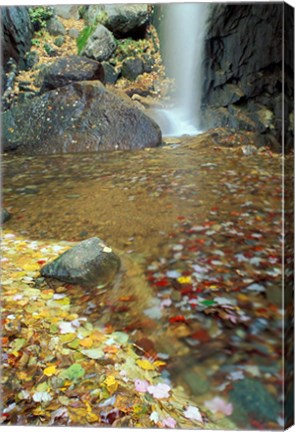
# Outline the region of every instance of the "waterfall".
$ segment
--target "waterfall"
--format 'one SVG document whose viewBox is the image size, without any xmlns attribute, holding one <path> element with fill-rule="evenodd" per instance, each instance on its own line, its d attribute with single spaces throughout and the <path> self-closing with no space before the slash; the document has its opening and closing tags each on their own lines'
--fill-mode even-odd
<svg viewBox="0 0 295 432">
<path fill-rule="evenodd" d="M 203 82 L 202 71 L 202 60 L 204 45 L 204 36 L 208 12 L 208 4 L 204 3 L 178 3 L 165 5 L 164 10 L 164 17 L 163 28 L 161 28 L 161 33 L 163 40 L 163 59 L 165 66 L 167 75 L 175 80 L 175 89 L 172 96 L 173 104 L 173 108 L 157 110 L 156 117 L 164 136 L 196 135 L 202 131 L 199 130 L 200 124 L 200 113 L 202 82 Z"/>
</svg>

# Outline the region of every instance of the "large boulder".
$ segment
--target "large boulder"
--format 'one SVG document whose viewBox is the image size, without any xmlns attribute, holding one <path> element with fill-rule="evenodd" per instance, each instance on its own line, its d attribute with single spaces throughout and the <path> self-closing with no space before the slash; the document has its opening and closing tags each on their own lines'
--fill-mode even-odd
<svg viewBox="0 0 295 432">
<path fill-rule="evenodd" d="M 68 56 L 62 57 L 43 69 L 41 73 L 43 77 L 43 83 L 40 92 L 43 93 L 50 90 L 68 85 L 73 82 L 95 80 L 103 81 L 104 77 L 104 70 L 101 63 L 84 57 L 72 55 L 74 56 Z"/>
<path fill-rule="evenodd" d="M 45 265 L 41 270 L 42 277 L 48 277 L 72 284 L 77 284 L 88 287 L 102 287 L 108 285 L 114 278 L 120 267 L 120 258 L 113 252 L 111 248 L 107 247 L 101 239 L 95 237 L 83 241 L 65 252 L 53 261 Z"/>
<path fill-rule="evenodd" d="M 111 57 L 114 52 L 116 48 L 116 41 L 113 35 L 107 28 L 100 24 L 98 24 L 95 30 L 89 37 L 84 47 L 81 51 L 80 54 L 98 61 L 103 61 L 107 60 Z"/>
<path fill-rule="evenodd" d="M 98 22 L 102 22 L 107 28 L 113 32 L 116 37 L 144 37 L 145 31 L 149 21 L 148 4 L 108 4 L 106 5 L 90 5 L 83 18 L 90 24 Z"/>
<path fill-rule="evenodd" d="M 17 106 L 3 113 L 2 118 L 2 142 L 4 151 L 14 150 L 23 154 L 44 154 L 93 151 L 118 149 L 123 150 L 158 146 L 161 142 L 161 132 L 159 126 L 134 105 L 128 98 L 124 99 L 106 89 L 100 81 L 84 81 L 53 90 Z"/>
<path fill-rule="evenodd" d="M 31 41 L 33 34 L 33 27 L 30 20 L 27 7 L 19 6 L 6 6 L 1 8 L 1 14 L 2 32 L 1 39 L 3 62 L 2 64 L 6 70 L 5 66 L 10 58 L 13 58 L 20 68 L 24 68 L 25 66 L 24 58 L 26 53 L 31 48 Z"/>
</svg>

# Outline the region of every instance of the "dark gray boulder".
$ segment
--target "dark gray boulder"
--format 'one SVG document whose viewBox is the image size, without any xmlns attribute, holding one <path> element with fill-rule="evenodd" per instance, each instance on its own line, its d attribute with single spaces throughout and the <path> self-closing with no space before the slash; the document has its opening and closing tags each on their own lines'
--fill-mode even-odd
<svg viewBox="0 0 295 432">
<path fill-rule="evenodd" d="M 43 69 L 41 73 L 43 77 L 43 83 L 41 87 L 40 94 L 50 90 L 68 85 L 73 82 L 79 81 L 98 80 L 103 81 L 104 77 L 104 71 L 102 65 L 98 62 L 84 57 L 72 55 L 74 56 L 68 56 L 62 57 Z"/>
<path fill-rule="evenodd" d="M 87 41 L 85 47 L 81 50 L 80 54 L 89 58 L 99 61 L 103 61 L 107 60 L 111 57 L 114 52 L 116 48 L 116 43 L 115 39 L 113 35 L 107 28 L 100 24 L 98 24 L 94 32 L 90 36 Z"/>
<path fill-rule="evenodd" d="M 2 143 L 4 151 L 14 150 L 21 154 L 43 154 L 104 151 L 117 150 L 126 150 L 157 146 L 161 144 L 161 131 L 158 125 L 140 110 L 136 106 L 128 97 L 123 98 L 108 90 L 98 81 L 85 81 L 76 83 L 47 92 L 13 108 L 3 113 L 2 118 Z"/>
<path fill-rule="evenodd" d="M 144 34 L 149 21 L 149 13 L 147 4 L 109 4 L 105 5 L 90 5 L 83 18 L 90 24 L 100 22 L 106 26 L 117 37 L 144 37 Z"/>
<path fill-rule="evenodd" d="M 98 238 L 91 238 L 83 241 L 65 252 L 53 261 L 45 265 L 40 272 L 43 277 L 48 277 L 72 284 L 78 284 L 87 287 L 102 287 L 108 285 L 114 278 L 120 268 L 120 258 L 109 247 L 105 245 L 103 241 Z"/>
<path fill-rule="evenodd" d="M 55 17 L 53 17 L 48 20 L 46 25 L 48 33 L 54 36 L 65 35 L 66 31 L 64 25 Z"/>
<path fill-rule="evenodd" d="M 117 81 L 121 73 L 121 70 L 118 71 L 116 68 L 109 63 L 107 62 L 102 62 L 102 66 L 104 71 L 104 82 L 107 84 L 115 84 Z"/>
<path fill-rule="evenodd" d="M 130 58 L 125 60 L 124 60 L 122 64 L 122 76 L 130 80 L 135 80 L 138 76 L 144 72 L 144 64 L 141 58 Z"/>
<path fill-rule="evenodd" d="M 30 20 L 27 7 L 19 6 L 5 6 L 0 9 L 1 14 L 2 32 L 1 39 L 3 63 L 4 68 L 6 71 L 6 65 L 9 59 L 12 57 L 20 68 L 25 68 L 25 63 L 24 59 L 26 52 L 31 48 L 31 41 L 33 34 L 33 27 Z"/>
</svg>

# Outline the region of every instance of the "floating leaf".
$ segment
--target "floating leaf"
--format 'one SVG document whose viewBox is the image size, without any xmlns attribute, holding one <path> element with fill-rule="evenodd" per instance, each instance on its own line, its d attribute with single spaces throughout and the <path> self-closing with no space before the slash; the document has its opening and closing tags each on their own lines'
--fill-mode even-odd
<svg viewBox="0 0 295 432">
<path fill-rule="evenodd" d="M 79 343 L 80 345 L 86 348 L 88 348 L 92 347 L 93 343 L 93 339 L 89 337 L 86 338 L 79 341 Z"/>
<path fill-rule="evenodd" d="M 26 339 L 22 338 L 16 338 L 10 345 L 10 347 L 12 351 L 17 352 L 25 345 L 26 341 Z"/>
<path fill-rule="evenodd" d="M 200 422 L 203 422 L 203 420 L 200 412 L 198 408 L 193 406 L 188 406 L 186 410 L 184 412 L 184 416 L 189 419 L 194 420 L 196 420 Z"/>
<path fill-rule="evenodd" d="M 170 385 L 160 383 L 154 386 L 149 386 L 147 390 L 148 390 L 149 393 L 153 395 L 154 398 L 158 399 L 169 398 L 170 396 L 169 391 L 172 389 L 168 386 Z"/>
<path fill-rule="evenodd" d="M 50 366 L 44 369 L 44 375 L 48 376 L 52 376 L 52 375 L 56 374 L 56 366 L 52 365 L 54 366 Z"/>
<path fill-rule="evenodd" d="M 175 428 L 177 423 L 172 417 L 168 417 L 162 421 L 162 426 L 164 427 Z"/>
<path fill-rule="evenodd" d="M 104 382 L 106 384 L 108 392 L 111 394 L 112 394 L 116 391 L 118 387 L 118 383 L 115 378 L 115 377 L 111 375 L 107 377 Z"/>
<path fill-rule="evenodd" d="M 92 349 L 82 350 L 81 353 L 88 357 L 92 359 L 96 359 L 103 358 L 104 356 L 104 351 L 100 348 L 94 348 L 96 349 Z"/>
<path fill-rule="evenodd" d="M 191 277 L 189 276 L 182 276 L 178 278 L 177 277 L 177 281 L 182 284 L 190 284 L 191 282 Z"/>
<path fill-rule="evenodd" d="M 47 392 L 35 392 L 33 396 L 33 400 L 36 402 L 48 402 L 52 400 L 52 396 Z"/>
<path fill-rule="evenodd" d="M 155 368 L 154 364 L 152 364 L 149 360 L 143 359 L 138 359 L 137 361 L 136 359 L 136 362 L 142 369 L 147 370 L 151 370 L 149 371 L 155 370 Z"/>
<path fill-rule="evenodd" d="M 85 370 L 80 364 L 76 363 L 72 365 L 68 368 L 69 369 L 63 370 L 60 374 L 60 375 L 62 378 L 66 378 L 72 381 L 76 380 L 84 376 L 85 374 Z"/>
<path fill-rule="evenodd" d="M 214 413 L 220 412 L 228 416 L 230 416 L 231 415 L 233 411 L 233 407 L 231 403 L 225 403 L 227 402 L 223 399 L 219 397 L 216 397 L 211 400 L 207 401 L 206 401 L 204 405 L 211 411 Z"/>
<path fill-rule="evenodd" d="M 135 383 L 135 387 L 136 391 L 143 393 L 147 392 L 147 391 L 149 384 L 148 382 L 144 380 L 137 379 L 133 382 Z"/>
</svg>

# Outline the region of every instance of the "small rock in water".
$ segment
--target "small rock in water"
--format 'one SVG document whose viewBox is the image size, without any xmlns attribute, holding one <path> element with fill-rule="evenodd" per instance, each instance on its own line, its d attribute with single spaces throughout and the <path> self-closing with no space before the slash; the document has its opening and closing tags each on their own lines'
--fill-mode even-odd
<svg viewBox="0 0 295 432">
<path fill-rule="evenodd" d="M 45 265 L 41 270 L 41 275 L 45 277 L 50 277 L 68 283 L 91 287 L 97 286 L 102 287 L 108 285 L 114 278 L 120 267 L 120 258 L 98 238 L 91 238 L 81 242 L 72 248 L 66 251 L 53 261 Z"/>
<path fill-rule="evenodd" d="M 11 218 L 11 216 L 7 209 L 3 208 L 2 207 L 1 214 L 1 224 L 3 224 Z"/>
</svg>

